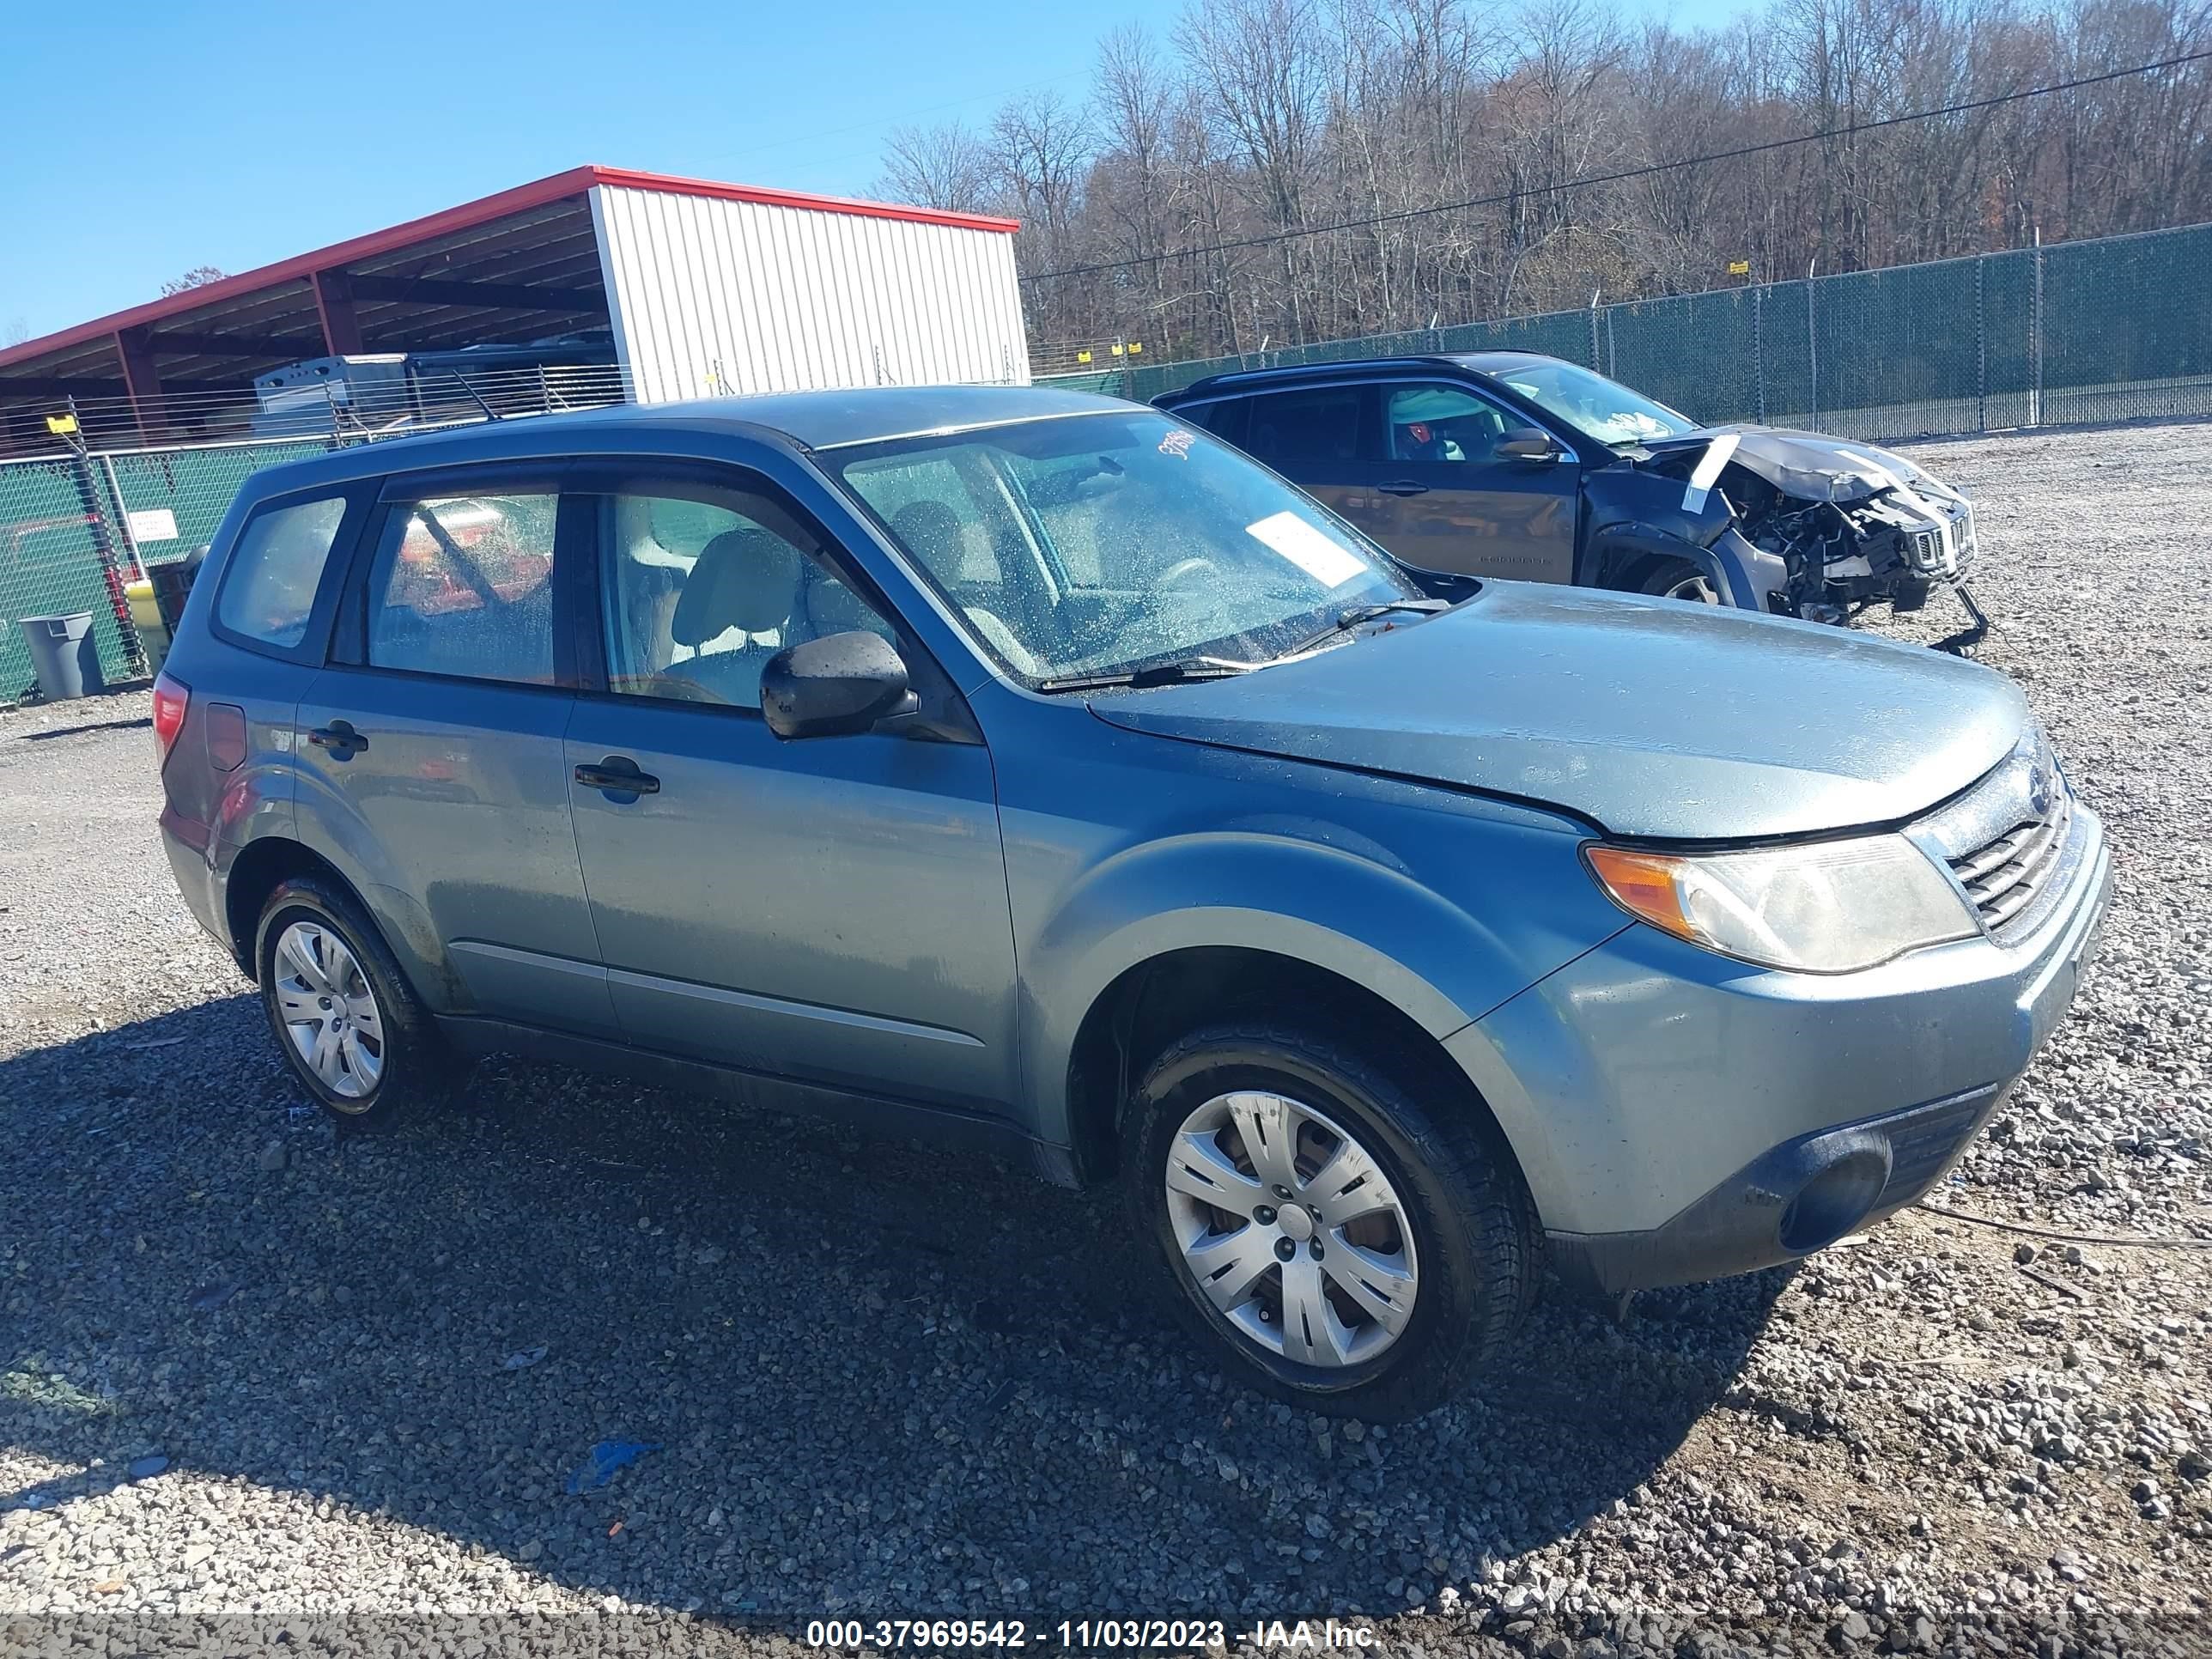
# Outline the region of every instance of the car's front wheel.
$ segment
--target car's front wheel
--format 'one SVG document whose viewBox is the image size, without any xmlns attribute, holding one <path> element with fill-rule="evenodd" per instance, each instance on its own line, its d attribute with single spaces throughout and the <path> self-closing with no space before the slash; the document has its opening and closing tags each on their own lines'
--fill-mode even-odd
<svg viewBox="0 0 2212 1659">
<path fill-rule="evenodd" d="M 256 936 L 258 978 L 265 1012 L 285 1060 L 299 1084 L 331 1115 L 360 1127 L 382 1127 L 411 1108 L 443 1092 L 451 1060 L 430 1017 L 414 994 L 374 924 L 350 895 L 335 882 L 305 875 L 280 883 L 264 903 Z"/>
<path fill-rule="evenodd" d="M 1418 1415 L 1443 1403 L 1499 1352 L 1525 1309 L 1536 1269 L 1532 1221 L 1516 1171 L 1458 1100 L 1429 1116 L 1401 1081 L 1353 1043 L 1260 1022 L 1212 1026 L 1177 1042 L 1152 1066 L 1129 1103 L 1124 1146 L 1132 1202 L 1164 1256 L 1187 1321 L 1245 1380 L 1310 1409 L 1388 1421 Z"/>
<path fill-rule="evenodd" d="M 1717 606 L 1722 601 L 1711 577 L 1697 565 L 1686 559 L 1671 558 L 1656 560 L 1643 572 L 1638 590 L 1646 594 Z"/>
</svg>

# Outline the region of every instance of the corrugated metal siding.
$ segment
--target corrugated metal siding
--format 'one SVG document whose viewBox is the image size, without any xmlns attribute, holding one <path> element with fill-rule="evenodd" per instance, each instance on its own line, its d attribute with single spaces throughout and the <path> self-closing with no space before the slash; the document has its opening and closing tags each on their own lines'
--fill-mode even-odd
<svg viewBox="0 0 2212 1659">
<path fill-rule="evenodd" d="M 1028 358 L 1011 236 L 1004 232 L 603 185 L 589 192 L 617 347 L 641 402 L 839 386 L 1029 381 Z"/>
</svg>

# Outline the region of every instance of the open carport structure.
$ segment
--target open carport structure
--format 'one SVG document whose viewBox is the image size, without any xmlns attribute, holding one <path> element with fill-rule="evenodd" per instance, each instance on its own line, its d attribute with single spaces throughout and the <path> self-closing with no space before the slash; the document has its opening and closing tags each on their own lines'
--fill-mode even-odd
<svg viewBox="0 0 2212 1659">
<path fill-rule="evenodd" d="M 284 366 L 321 357 L 441 351 L 610 331 L 612 394 L 648 400 L 803 386 L 948 380 L 1027 380 L 1027 359 L 1008 220 L 586 166 L 0 350 L 0 453 L 53 447 L 46 417 L 74 410 L 85 441 L 96 447 L 188 441 L 248 430 L 256 406 L 254 378 Z"/>
</svg>

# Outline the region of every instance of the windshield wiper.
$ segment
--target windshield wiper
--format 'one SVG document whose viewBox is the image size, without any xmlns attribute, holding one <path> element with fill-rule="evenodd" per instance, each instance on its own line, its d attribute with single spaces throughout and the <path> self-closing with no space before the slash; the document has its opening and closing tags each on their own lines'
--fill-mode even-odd
<svg viewBox="0 0 2212 1659">
<path fill-rule="evenodd" d="M 1450 608 L 1450 601 L 1440 599 L 1400 599 L 1358 605 L 1342 610 L 1332 622 L 1282 653 L 1286 657 L 1296 657 L 1352 629 L 1383 616 L 1401 612 L 1433 613 Z"/>
<path fill-rule="evenodd" d="M 1159 662 L 1134 669 L 1043 679 L 1037 684 L 1039 692 L 1052 693 L 1123 688 L 1143 688 L 1240 675 L 1261 665 L 1202 656 Z"/>
</svg>

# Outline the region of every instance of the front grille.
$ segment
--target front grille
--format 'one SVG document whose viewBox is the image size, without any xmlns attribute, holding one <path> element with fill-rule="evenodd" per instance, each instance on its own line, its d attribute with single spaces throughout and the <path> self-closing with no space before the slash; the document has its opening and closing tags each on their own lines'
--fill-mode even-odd
<svg viewBox="0 0 2212 1659">
<path fill-rule="evenodd" d="M 1949 860 L 1949 864 L 1990 932 L 2002 939 L 2008 924 L 2022 915 L 2053 875 L 2064 845 L 2070 821 L 2071 793 L 2062 787 L 2050 811 L 2041 818 L 2024 821 L 1982 847 Z"/>
</svg>

